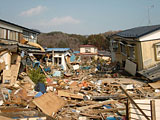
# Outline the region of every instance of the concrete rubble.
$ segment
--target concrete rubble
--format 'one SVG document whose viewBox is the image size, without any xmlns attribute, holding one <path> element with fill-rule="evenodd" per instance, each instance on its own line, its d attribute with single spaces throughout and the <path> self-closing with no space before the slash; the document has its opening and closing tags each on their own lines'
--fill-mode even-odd
<svg viewBox="0 0 160 120">
<path fill-rule="evenodd" d="M 146 82 L 139 77 L 134 77 L 128 74 L 122 69 L 119 68 L 116 63 L 111 63 L 110 59 L 107 61 L 103 61 L 103 63 L 99 63 L 95 60 L 91 61 L 88 63 L 82 61 L 77 64 L 67 63 L 68 69 L 65 71 L 57 66 L 53 66 L 44 60 L 39 60 L 32 54 L 26 53 L 22 56 L 21 54 L 17 53 L 12 54 L 8 49 L 5 54 L 3 50 L 0 53 L 0 76 L 1 81 L 0 94 L 0 119 L 1 117 L 7 120 L 13 119 L 22 120 L 27 119 L 49 120 L 53 119 L 60 120 L 103 120 L 123 120 L 127 119 L 128 115 L 127 110 L 127 104 L 128 98 L 124 92 L 120 88 L 121 85 L 132 99 L 160 99 L 160 89 L 155 84 Z M 13 57 L 7 57 L 11 60 L 5 60 L 9 53 L 15 56 Z M 40 81 L 35 81 L 38 79 Z M 3 55 L 6 54 L 6 57 Z M 39 73 L 37 72 L 39 69 Z"/>
</svg>

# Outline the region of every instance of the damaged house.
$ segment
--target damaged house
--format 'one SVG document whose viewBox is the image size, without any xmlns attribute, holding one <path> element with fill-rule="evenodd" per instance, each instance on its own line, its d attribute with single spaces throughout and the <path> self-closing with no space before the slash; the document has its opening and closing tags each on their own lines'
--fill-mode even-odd
<svg viewBox="0 0 160 120">
<path fill-rule="evenodd" d="M 0 74 L 4 77 L 1 77 L 1 79 L 2 83 L 10 85 L 13 85 L 17 79 L 18 74 L 21 62 L 21 56 L 24 56 L 24 52 L 26 52 L 38 50 L 40 51 L 42 49 L 38 46 L 37 41 L 37 36 L 40 32 L 27 28 L 17 25 L 13 23 L 8 22 L 0 19 Z"/>
<path fill-rule="evenodd" d="M 116 34 L 111 37 L 110 44 L 110 49 L 112 58 L 112 62 L 116 61 L 117 63 L 118 61 L 123 68 L 124 66 L 126 70 L 133 75 L 135 75 L 137 71 L 142 75 L 146 77 L 151 80 L 159 79 L 158 70 L 159 70 L 160 56 L 160 25 L 155 25 L 151 26 L 146 26 L 138 27 L 130 29 L 125 30 Z"/>
<path fill-rule="evenodd" d="M 69 48 L 47 48 L 46 52 L 52 54 L 50 57 L 52 60 L 52 64 L 55 66 L 62 66 L 60 67 L 64 70 L 67 70 L 67 64 L 70 63 L 70 59 L 72 52 L 73 51 Z"/>
</svg>

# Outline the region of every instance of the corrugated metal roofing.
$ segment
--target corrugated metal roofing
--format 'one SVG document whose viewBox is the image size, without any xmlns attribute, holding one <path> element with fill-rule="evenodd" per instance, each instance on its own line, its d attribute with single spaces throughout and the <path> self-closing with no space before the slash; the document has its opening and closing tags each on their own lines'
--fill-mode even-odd
<svg viewBox="0 0 160 120">
<path fill-rule="evenodd" d="M 47 51 L 53 51 L 53 50 L 58 52 L 61 51 L 59 52 L 64 52 L 72 49 L 68 48 L 47 48 L 46 52 Z"/>
<path fill-rule="evenodd" d="M 153 25 L 151 26 L 147 26 L 137 27 L 125 30 L 116 34 L 117 35 L 122 37 L 131 38 L 138 38 L 145 35 L 160 29 L 160 25 Z"/>
</svg>

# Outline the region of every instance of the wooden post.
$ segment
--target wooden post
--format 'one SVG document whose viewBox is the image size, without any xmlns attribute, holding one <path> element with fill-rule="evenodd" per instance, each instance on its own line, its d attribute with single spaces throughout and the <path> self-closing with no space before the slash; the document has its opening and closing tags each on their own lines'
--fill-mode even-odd
<svg viewBox="0 0 160 120">
<path fill-rule="evenodd" d="M 52 64 L 54 67 L 54 50 L 52 50 Z"/>
<path fill-rule="evenodd" d="M 151 110 L 151 120 L 156 120 L 156 116 L 155 105 L 155 100 L 151 100 L 150 102 Z"/>
<path fill-rule="evenodd" d="M 128 98 L 126 105 L 126 119 L 129 120 L 130 120 L 130 100 Z"/>
</svg>

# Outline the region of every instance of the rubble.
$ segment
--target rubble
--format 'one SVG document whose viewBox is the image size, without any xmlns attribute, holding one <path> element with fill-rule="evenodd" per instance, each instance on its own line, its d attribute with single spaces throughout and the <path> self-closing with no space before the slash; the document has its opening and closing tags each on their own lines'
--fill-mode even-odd
<svg viewBox="0 0 160 120">
<path fill-rule="evenodd" d="M 128 117 L 127 107 L 128 96 L 134 99 L 160 99 L 160 93 L 159 86 L 157 86 L 157 83 L 147 83 L 143 81 L 138 77 L 127 76 L 122 74 L 122 70 L 120 70 L 116 63 L 111 63 L 110 59 L 108 59 L 102 63 L 98 63 L 100 61 L 92 60 L 90 64 L 81 62 L 75 64 L 71 63 L 67 63 L 68 68 L 66 71 L 57 66 L 53 65 L 48 61 L 42 60 L 38 60 L 34 55 L 26 52 L 22 58 L 18 52 L 15 57 L 10 57 L 14 59 L 9 61 L 15 61 L 9 64 L 6 70 L 6 62 L 4 59 L 2 62 L 0 55 L 0 69 L 1 81 L 2 83 L 0 89 L 0 111 L 1 109 L 0 117 L 10 117 L 8 118 L 3 118 L 8 120 L 17 117 L 17 119 L 21 119 L 27 117 L 29 119 L 33 118 L 45 120 L 47 119 L 68 120 L 76 119 L 77 120 L 90 120 L 88 119 L 105 120 L 116 119 L 123 120 Z M 127 92 L 127 97 L 121 87 Z M 17 111 L 13 111 L 12 108 L 16 108 Z M 8 112 L 3 112 L 5 108 Z M 36 71 L 31 74 L 32 70 Z M 49 71 L 44 68 L 50 69 Z M 11 114 L 8 116 L 6 115 Z"/>
</svg>

